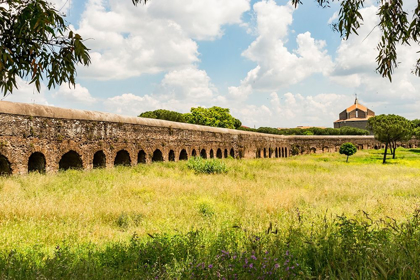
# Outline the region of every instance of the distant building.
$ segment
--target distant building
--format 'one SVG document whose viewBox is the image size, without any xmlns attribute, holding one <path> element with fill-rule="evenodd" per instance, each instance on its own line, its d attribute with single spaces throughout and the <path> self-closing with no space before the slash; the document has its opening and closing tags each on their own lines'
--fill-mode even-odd
<svg viewBox="0 0 420 280">
<path fill-rule="evenodd" d="M 343 111 L 339 115 L 339 120 L 334 122 L 334 128 L 340 128 L 346 126 L 358 128 L 363 129 L 367 129 L 367 123 L 368 119 L 375 116 L 375 113 L 371 110 L 359 103 L 357 97 L 356 98 L 354 104 Z"/>
</svg>

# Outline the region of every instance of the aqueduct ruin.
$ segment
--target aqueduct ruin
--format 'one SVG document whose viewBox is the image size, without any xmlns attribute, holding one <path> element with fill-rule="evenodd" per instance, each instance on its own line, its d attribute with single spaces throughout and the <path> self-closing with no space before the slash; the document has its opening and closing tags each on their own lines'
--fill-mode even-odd
<svg viewBox="0 0 420 280">
<path fill-rule="evenodd" d="M 309 153 L 336 152 L 343 142 L 352 142 L 360 149 L 378 148 L 382 145 L 371 136 L 282 136 L 202 126 L 158 120 L 123 116 L 98 112 L 76 110 L 29 104 L 0 101 L 0 174 L 24 174 L 32 171 L 45 172 L 55 172 L 59 170 L 104 168 L 120 165 L 132 165 L 149 163 L 157 161 L 180 161 L 195 156 L 206 158 L 283 158 L 296 154 Z M 407 144 L 413 146 L 419 145 L 414 140 Z"/>
</svg>

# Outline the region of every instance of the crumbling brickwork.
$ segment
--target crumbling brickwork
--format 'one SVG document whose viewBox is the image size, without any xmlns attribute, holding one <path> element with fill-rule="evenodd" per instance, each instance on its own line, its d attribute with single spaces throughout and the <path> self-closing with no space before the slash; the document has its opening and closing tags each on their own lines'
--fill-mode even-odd
<svg viewBox="0 0 420 280">
<path fill-rule="evenodd" d="M 343 142 L 351 142 L 364 149 L 370 149 L 381 145 L 370 136 L 281 136 L 201 126 L 157 120 L 122 116 L 97 112 L 73 110 L 29 104 L 4 102 L 0 103 L 0 174 L 24 174 L 30 171 L 55 172 L 61 169 L 75 168 L 86 169 L 109 167 L 120 164 L 125 165 L 133 165 L 158 161 L 174 161 L 185 160 L 193 156 L 225 158 L 229 156 L 236 158 L 287 157 L 293 154 L 316 152 L 335 152 Z"/>
</svg>

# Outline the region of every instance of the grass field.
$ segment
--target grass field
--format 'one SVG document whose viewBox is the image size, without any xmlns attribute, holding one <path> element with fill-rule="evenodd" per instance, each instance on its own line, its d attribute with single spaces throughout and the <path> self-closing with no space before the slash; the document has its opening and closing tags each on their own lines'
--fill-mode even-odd
<svg viewBox="0 0 420 280">
<path fill-rule="evenodd" d="M 224 160 L 228 170 L 226 174 L 209 175 L 197 174 L 188 168 L 186 162 L 121 167 L 109 170 L 69 171 L 51 175 L 31 174 L 0 179 L 0 272 L 0 278 L 98 278 L 161 278 L 256 279 L 265 275 L 262 279 L 327 277 L 336 278 L 406 278 L 420 273 L 420 229 L 416 212 L 420 207 L 420 150 L 399 149 L 395 160 L 390 159 L 388 165 L 381 164 L 382 151 L 360 151 L 345 163 L 345 156 L 334 154 L 309 155 L 284 159 Z M 265 255 L 267 264 L 255 260 L 250 268 L 245 268 L 258 254 Z M 278 258 L 287 258 L 291 262 L 300 262 L 300 266 L 286 266 Z M 229 258 L 221 255 L 222 250 L 228 253 Z M 232 259 L 233 252 L 237 252 L 238 258 Z"/>
</svg>

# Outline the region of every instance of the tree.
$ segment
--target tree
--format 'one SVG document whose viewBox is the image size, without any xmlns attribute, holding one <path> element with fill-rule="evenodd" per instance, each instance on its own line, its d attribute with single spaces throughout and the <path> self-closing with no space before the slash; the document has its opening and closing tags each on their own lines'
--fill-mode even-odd
<svg viewBox="0 0 420 280">
<path fill-rule="evenodd" d="M 347 156 L 346 162 L 348 162 L 348 158 L 357 152 L 357 149 L 355 145 L 349 142 L 341 145 L 339 151 L 340 154 L 343 154 Z"/>
<path fill-rule="evenodd" d="M 223 108 L 215 106 L 214 107 L 208 108 L 199 107 L 195 108 L 191 108 L 190 113 L 184 114 L 185 118 L 188 123 L 209 126 L 225 128 L 235 129 L 239 128 L 242 124 L 239 120 L 231 116 L 229 108 Z"/>
<path fill-rule="evenodd" d="M 145 112 L 139 115 L 139 117 L 148 118 L 159 119 L 177 122 L 186 122 L 184 115 L 184 114 L 173 111 L 161 109 L 157 109 L 159 110 Z"/>
<path fill-rule="evenodd" d="M 72 32 L 67 26 L 63 18 L 51 4 L 42 0 L 0 0 L 0 89 L 4 95 L 12 93 L 14 88 L 17 88 L 17 77 L 24 79 L 29 79 L 30 83 L 34 83 L 39 92 L 42 78 L 48 79 L 47 87 L 50 88 L 68 81 L 69 85 L 75 86 L 76 64 L 90 65 L 90 56 L 81 36 Z"/>
<path fill-rule="evenodd" d="M 401 116 L 391 114 L 389 115 L 380 115 L 373 117 L 368 120 L 368 127 L 373 131 L 375 139 L 385 144 L 385 149 L 384 154 L 383 163 L 386 163 L 386 159 L 388 147 L 390 147 L 390 149 L 394 159 L 395 159 L 396 150 L 398 142 L 406 141 L 410 140 L 413 134 L 413 126 L 412 122 Z"/>
<path fill-rule="evenodd" d="M 376 60 L 378 64 L 376 71 L 380 73 L 382 77 L 386 77 L 391 81 L 394 70 L 398 67 L 397 50 L 397 45 L 408 45 L 412 44 L 417 45 L 420 43 L 420 2 L 417 1 L 417 6 L 414 11 L 411 21 L 408 18 L 408 12 L 403 9 L 403 0 L 378 0 L 378 10 L 377 14 L 379 18 L 379 23 L 377 26 L 381 32 L 381 39 L 377 46 L 378 54 Z M 333 29 L 339 32 L 343 39 L 347 40 L 352 33 L 358 35 L 357 31 L 363 23 L 363 18 L 359 10 L 364 7 L 365 0 L 340 0 L 341 7 L 339 11 L 338 22 L 333 24 Z M 330 7 L 330 2 L 335 0 L 316 0 L 321 8 Z M 412 72 L 420 77 L 420 59 L 417 59 L 415 68 Z M 302 4 L 302 0 L 292 0 L 292 4 L 297 5 Z"/>
</svg>

